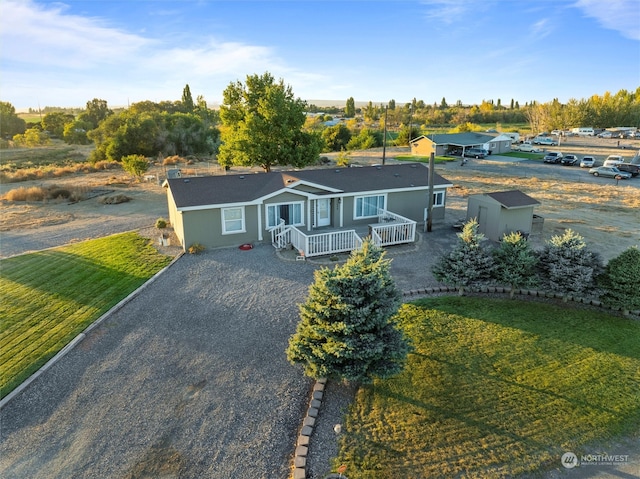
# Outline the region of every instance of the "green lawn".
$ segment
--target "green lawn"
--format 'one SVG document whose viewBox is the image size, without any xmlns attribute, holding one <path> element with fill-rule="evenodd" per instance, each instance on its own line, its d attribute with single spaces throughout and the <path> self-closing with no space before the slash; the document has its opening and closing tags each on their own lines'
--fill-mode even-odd
<svg viewBox="0 0 640 479">
<path fill-rule="evenodd" d="M 587 454 L 586 445 L 640 432 L 640 323 L 588 310 L 559 307 L 542 303 L 460 297 L 442 297 L 423 300 L 402 306 L 399 318 L 416 346 L 405 371 L 397 377 L 360 389 L 345 421 L 346 429 L 336 464 L 347 464 L 346 474 L 350 479 L 452 477 L 487 478 L 509 477 L 559 467 L 561 455 L 567 451 Z"/>
<path fill-rule="evenodd" d="M 0 261 L 0 289 L 2 296 L 0 303 L 0 395 L 4 397 L 40 367 L 85 328 L 169 263 L 172 258 L 160 254 L 150 245 L 148 240 L 134 233 L 127 233 L 84 242 L 57 249 L 23 255 Z"/>
<path fill-rule="evenodd" d="M 536 153 L 523 152 L 511 151 L 513 152 L 500 153 L 500 156 L 514 157 L 519 158 L 523 158 L 537 160 L 541 160 L 544 158 L 544 154 Z"/>
</svg>

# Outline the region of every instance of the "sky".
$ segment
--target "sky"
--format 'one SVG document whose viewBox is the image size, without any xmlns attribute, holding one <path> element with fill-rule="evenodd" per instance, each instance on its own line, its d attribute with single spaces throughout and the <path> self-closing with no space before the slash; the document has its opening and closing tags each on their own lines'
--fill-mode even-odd
<svg viewBox="0 0 640 479">
<path fill-rule="evenodd" d="M 211 107 L 222 102 L 224 89 L 232 83 L 267 72 L 291 87 L 295 96 L 307 101 L 326 100 L 384 103 L 392 99 L 401 105 L 415 98 L 430 104 L 446 99 L 448 103 L 478 104 L 487 99 L 508 106 L 512 99 L 520 103 L 576 100 L 640 87 L 640 0 L 323 0 L 233 0 L 0 0 L 0 101 L 10 102 L 18 111 L 46 106 L 83 107 L 94 98 L 105 100 L 112 109 L 148 99 L 155 102 L 180 100 L 187 83 L 194 99 L 201 94 Z"/>
</svg>

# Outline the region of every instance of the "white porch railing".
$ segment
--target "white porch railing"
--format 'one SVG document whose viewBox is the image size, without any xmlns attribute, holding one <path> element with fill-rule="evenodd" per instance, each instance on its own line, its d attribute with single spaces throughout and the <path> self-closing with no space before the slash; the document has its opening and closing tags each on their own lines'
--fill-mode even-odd
<svg viewBox="0 0 640 479">
<path fill-rule="evenodd" d="M 362 240 L 354 230 L 337 231 L 310 235 L 307 235 L 294 226 L 286 225 L 281 221 L 279 225 L 271 230 L 272 240 L 273 246 L 279 249 L 283 248 L 290 244 L 299 251 L 301 256 L 309 257 L 316 256 L 327 255 L 355 250 L 362 246 Z"/>
<path fill-rule="evenodd" d="M 301 256 L 309 257 L 327 255 L 355 250 L 362 246 L 362 240 L 354 230 L 335 231 L 308 235 L 292 225 L 288 225 L 281 219 L 277 227 L 271 229 L 272 244 L 276 249 L 281 249 L 291 245 L 300 252 Z M 370 234 L 375 244 L 381 247 L 415 242 L 416 222 L 385 210 L 379 210 L 378 223 L 370 225 Z"/>
<path fill-rule="evenodd" d="M 415 241 L 416 227 L 417 222 L 385 210 L 379 210 L 378 217 L 378 223 L 371 226 L 371 235 L 374 242 L 377 246 L 386 246 L 409 243 Z"/>
</svg>

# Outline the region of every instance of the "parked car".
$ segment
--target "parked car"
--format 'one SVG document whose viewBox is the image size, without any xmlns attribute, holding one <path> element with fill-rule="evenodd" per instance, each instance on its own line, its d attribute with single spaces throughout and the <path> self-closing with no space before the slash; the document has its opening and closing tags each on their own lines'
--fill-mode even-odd
<svg viewBox="0 0 640 479">
<path fill-rule="evenodd" d="M 485 154 L 486 150 L 478 148 L 469 148 L 464 151 L 464 156 L 467 157 L 472 157 L 478 159 L 484 158 L 487 155 Z"/>
<path fill-rule="evenodd" d="M 600 138 L 612 138 L 613 136 L 612 132 L 608 131 L 604 131 L 596 135 Z"/>
<path fill-rule="evenodd" d="M 624 158 L 622 156 L 618 155 L 609 155 L 605 160 L 603 164 L 603 166 L 616 166 L 624 162 Z"/>
<path fill-rule="evenodd" d="M 536 153 L 540 153 L 543 151 L 542 150 L 529 143 L 525 143 L 518 145 L 514 145 L 512 149 L 515 151 L 527 152 Z"/>
<path fill-rule="evenodd" d="M 595 166 L 595 158 L 591 156 L 584 156 L 580 162 L 580 167 L 583 168 L 591 168 Z"/>
<path fill-rule="evenodd" d="M 547 163 L 556 164 L 560 163 L 564 155 L 560 152 L 550 152 L 546 155 L 545 155 L 543 159 L 544 163 Z"/>
<path fill-rule="evenodd" d="M 550 137 L 537 137 L 533 139 L 533 144 L 539 145 L 556 146 L 557 146 L 557 141 Z"/>
<path fill-rule="evenodd" d="M 621 163 L 616 166 L 620 171 L 627 172 L 631 174 L 633 178 L 634 177 L 638 176 L 640 173 L 640 166 L 628 163 Z"/>
<path fill-rule="evenodd" d="M 577 164 L 578 164 L 578 157 L 575 155 L 571 154 L 567 154 L 566 156 L 565 154 L 561 160 L 561 164 L 567 166 L 573 166 Z"/>
<path fill-rule="evenodd" d="M 608 177 L 615 178 L 619 177 L 622 179 L 628 179 L 632 177 L 630 173 L 620 171 L 617 167 L 611 167 L 599 166 L 601 167 L 590 168 L 589 173 L 597 177 L 598 176 Z"/>
</svg>

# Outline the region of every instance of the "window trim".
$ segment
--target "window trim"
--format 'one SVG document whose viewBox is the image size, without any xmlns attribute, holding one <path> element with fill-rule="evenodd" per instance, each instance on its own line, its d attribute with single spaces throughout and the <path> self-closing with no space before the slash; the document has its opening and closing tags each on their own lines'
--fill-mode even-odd
<svg viewBox="0 0 640 479">
<path fill-rule="evenodd" d="M 354 196 L 354 205 L 353 216 L 354 220 L 367 219 L 374 218 L 378 216 L 378 212 L 374 215 L 370 215 L 366 216 L 362 215 L 358 215 L 358 200 L 361 199 L 370 198 L 374 197 L 378 198 L 382 197 L 382 206 L 378 206 L 378 209 L 386 209 L 387 199 L 387 194 L 372 194 L 368 195 Z"/>
<path fill-rule="evenodd" d="M 221 208 L 221 217 L 222 235 L 246 233 L 245 210 L 245 206 L 235 206 L 231 207 Z M 237 222 L 239 219 L 228 220 L 225 217 L 225 212 L 229 211 L 232 210 L 240 210 L 241 214 L 240 223 L 241 221 L 241 228 L 238 230 L 227 230 L 227 222 Z"/>
<path fill-rule="evenodd" d="M 265 220 L 266 228 L 270 229 L 274 228 L 278 226 L 278 224 L 273 225 L 269 224 L 269 208 L 273 207 L 275 208 L 286 205 L 300 205 L 300 223 L 291 223 L 292 226 L 305 226 L 305 201 L 290 201 L 292 202 L 272 203 L 265 204 Z"/>
<path fill-rule="evenodd" d="M 444 207 L 445 205 L 445 191 L 435 191 L 433 194 L 433 207 Z M 436 201 L 439 196 L 441 199 L 440 201 Z"/>
</svg>

